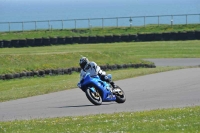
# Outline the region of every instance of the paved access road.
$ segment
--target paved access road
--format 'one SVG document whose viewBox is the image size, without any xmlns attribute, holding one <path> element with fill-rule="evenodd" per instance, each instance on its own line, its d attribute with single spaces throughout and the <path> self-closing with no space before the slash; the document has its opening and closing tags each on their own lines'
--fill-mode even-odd
<svg viewBox="0 0 200 133">
<path fill-rule="evenodd" d="M 27 119 L 40 118 L 51 117 L 74 116 L 94 114 L 109 113 L 128 111 L 137 111 L 164 108 L 182 107 L 200 105 L 200 68 L 191 68 L 189 69 L 184 69 L 165 72 L 143 76 L 117 81 L 116 80 L 116 84 L 123 88 L 126 94 L 127 100 L 124 104 L 120 104 L 113 102 L 105 103 L 100 106 L 93 106 L 87 99 L 84 93 L 78 88 L 54 93 L 26 98 L 12 101 L 4 102 L 0 103 L 0 121 L 14 120 L 17 119 Z"/>
<path fill-rule="evenodd" d="M 200 58 L 173 58 L 169 59 L 144 59 L 155 63 L 156 66 L 200 66 Z"/>
</svg>

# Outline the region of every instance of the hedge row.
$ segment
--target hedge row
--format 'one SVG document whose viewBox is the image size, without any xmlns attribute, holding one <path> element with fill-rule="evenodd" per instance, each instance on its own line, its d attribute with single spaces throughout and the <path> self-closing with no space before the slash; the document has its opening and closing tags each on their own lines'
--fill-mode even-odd
<svg viewBox="0 0 200 133">
<path fill-rule="evenodd" d="M 69 44 L 78 43 L 82 44 L 87 43 L 103 43 L 122 42 L 141 41 L 160 41 L 165 40 L 163 41 L 174 40 L 199 40 L 200 38 L 200 31 L 189 31 L 187 32 L 178 32 L 158 33 L 153 33 L 139 34 L 119 35 L 115 35 L 95 36 L 81 36 L 69 37 L 71 36 L 64 37 L 60 37 L 40 38 L 25 39 L 5 40 L 0 40 L 0 48 L 13 47 L 18 47 L 37 46 L 44 46 L 60 44 Z"/>
<path fill-rule="evenodd" d="M 80 72 L 80 67 L 71 67 L 73 68 L 57 69 L 50 69 L 35 71 L 24 72 L 9 74 L 4 74 L 0 75 L 0 80 L 5 80 L 18 78 L 29 77 L 39 76 L 40 77 L 47 75 L 57 75 L 72 74 L 72 72 Z M 112 70 L 129 68 L 137 68 L 141 67 L 146 68 L 154 68 L 157 66 L 150 64 L 123 64 L 121 65 L 108 65 L 100 66 L 104 71 L 108 70 Z"/>
</svg>

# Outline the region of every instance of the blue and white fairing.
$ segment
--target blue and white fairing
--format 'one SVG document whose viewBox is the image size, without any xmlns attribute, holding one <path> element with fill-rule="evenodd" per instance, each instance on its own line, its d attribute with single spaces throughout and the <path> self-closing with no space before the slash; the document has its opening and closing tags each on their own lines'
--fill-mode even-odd
<svg viewBox="0 0 200 133">
<path fill-rule="evenodd" d="M 90 75 L 91 74 L 87 73 L 84 78 L 80 81 L 81 87 L 81 88 L 85 93 L 85 90 L 89 88 L 90 90 L 94 92 L 96 91 L 95 88 L 99 90 L 97 91 L 99 91 L 103 102 L 116 101 L 116 98 L 114 94 L 113 96 L 112 89 L 110 86 L 110 84 L 106 83 L 107 82 L 101 80 L 99 77 L 99 76 L 90 77 Z M 112 75 L 107 76 L 110 78 L 112 78 Z"/>
</svg>

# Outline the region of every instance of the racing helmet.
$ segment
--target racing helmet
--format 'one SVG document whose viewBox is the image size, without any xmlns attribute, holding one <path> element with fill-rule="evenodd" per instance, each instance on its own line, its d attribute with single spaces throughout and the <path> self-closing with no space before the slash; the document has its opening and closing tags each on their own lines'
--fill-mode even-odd
<svg viewBox="0 0 200 133">
<path fill-rule="evenodd" d="M 84 70 L 84 69 L 89 63 L 89 62 L 88 58 L 84 57 L 81 57 L 79 63 L 80 67 Z"/>
</svg>

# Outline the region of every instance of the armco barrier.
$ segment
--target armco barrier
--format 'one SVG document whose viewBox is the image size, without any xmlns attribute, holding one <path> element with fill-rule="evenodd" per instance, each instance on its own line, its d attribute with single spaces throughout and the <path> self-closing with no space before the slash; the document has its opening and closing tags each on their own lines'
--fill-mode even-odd
<svg viewBox="0 0 200 133">
<path fill-rule="evenodd" d="M 35 76 L 39 76 L 41 77 L 47 75 L 59 75 L 68 74 L 72 74 L 73 70 L 75 72 L 79 72 L 81 71 L 80 67 L 73 67 L 71 68 L 64 68 L 54 69 L 50 69 L 34 71 L 23 72 L 10 74 L 1 74 L 0 76 L 0 80 L 6 80 L 18 78 L 23 78 L 27 77 L 26 78 Z M 146 68 L 153 68 L 157 67 L 153 64 L 115 64 L 113 65 L 102 65 L 100 66 L 102 70 L 106 71 L 107 70 L 125 69 L 128 68 L 137 68 L 141 67 Z"/>
</svg>

